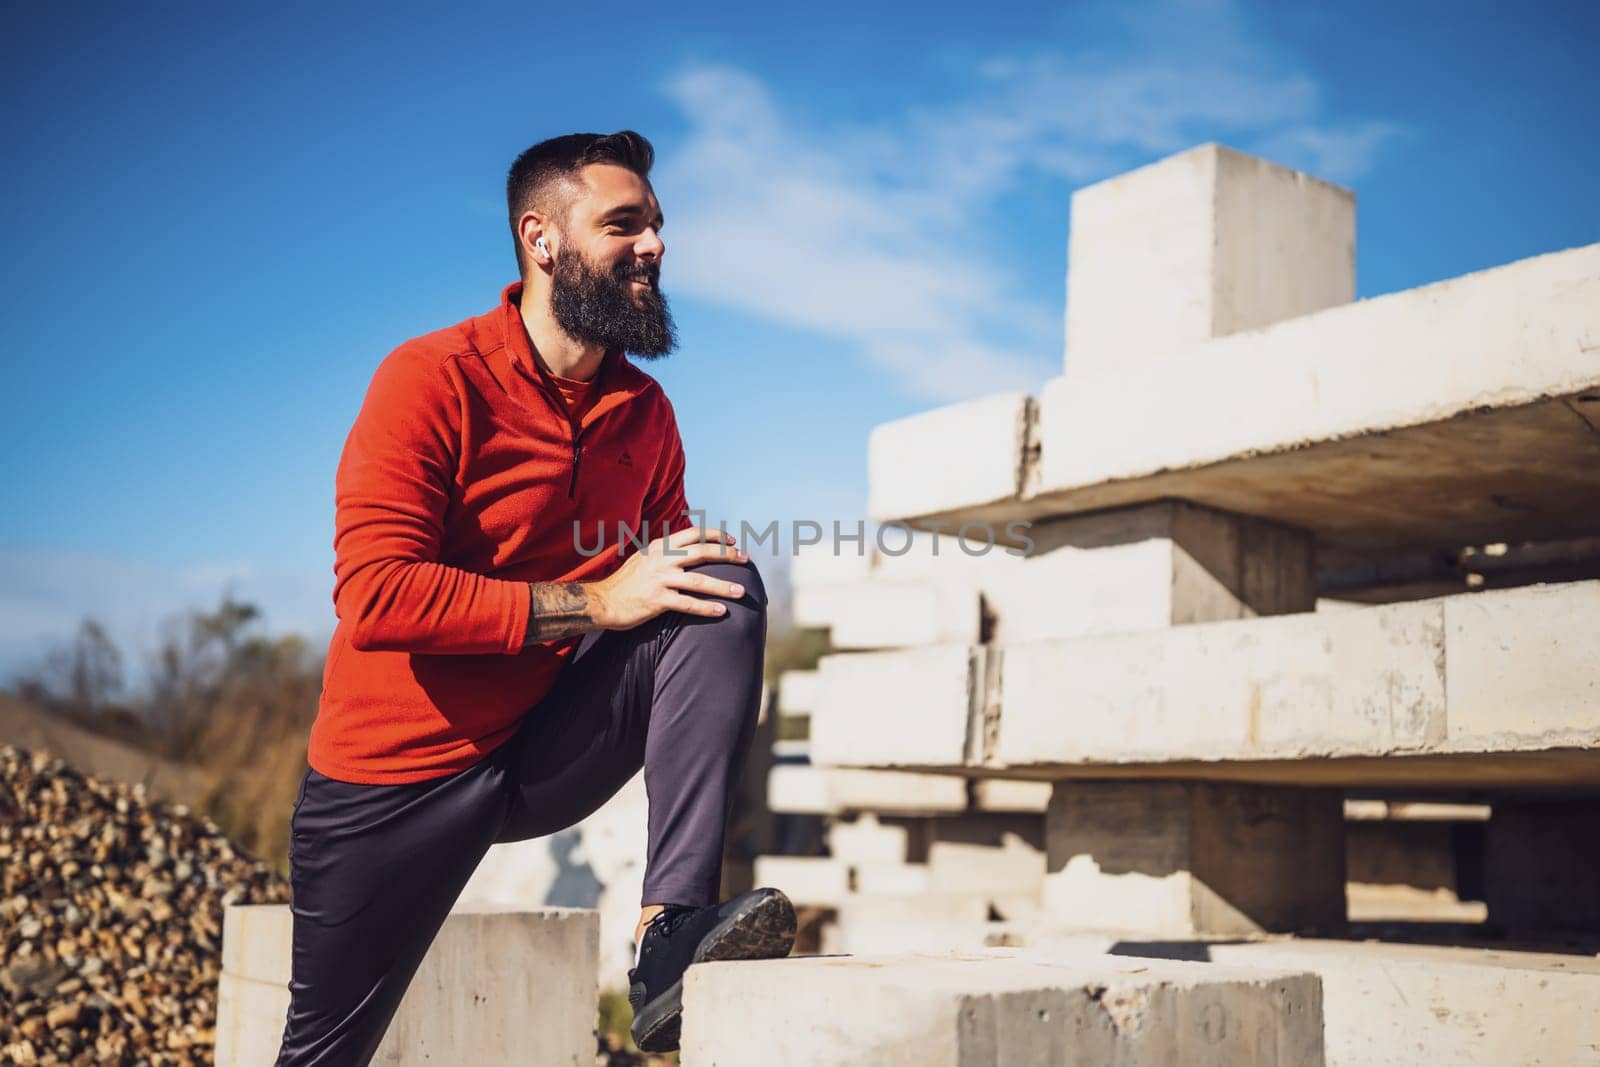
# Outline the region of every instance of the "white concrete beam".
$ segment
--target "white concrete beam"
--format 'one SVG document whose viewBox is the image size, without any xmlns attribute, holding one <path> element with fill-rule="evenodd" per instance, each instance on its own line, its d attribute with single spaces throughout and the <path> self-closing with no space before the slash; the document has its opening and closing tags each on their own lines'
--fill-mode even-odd
<svg viewBox="0 0 1600 1067">
<path fill-rule="evenodd" d="M 1031 520 L 1174 497 L 1309 530 L 1323 543 L 1373 550 L 1593 536 L 1600 486 L 1600 243 L 1544 255 L 1419 288 L 1329 309 L 1218 339 L 1131 368 L 1071 376 L 1048 383 L 1037 402 L 1036 464 L 1028 444 L 1001 460 L 982 491 L 959 491 L 936 472 L 886 453 L 872 468 L 873 518 L 918 523 L 984 519 L 1003 532 L 1007 520 Z M 917 417 L 920 436 L 937 439 L 945 427 L 1001 438 L 1009 421 L 998 412 L 977 408 L 960 418 L 941 409 Z M 1006 498 L 995 488 L 1015 465 L 1024 468 L 1022 489 Z"/>
<path fill-rule="evenodd" d="M 945 407 L 875 427 L 868 438 L 869 516 L 877 521 L 964 508 L 974 505 L 1012 499 L 1021 491 L 1022 462 L 1031 414 L 1031 399 L 1023 393 L 1004 393 Z"/>
<path fill-rule="evenodd" d="M 908 860 L 909 834 L 904 825 L 882 823 L 873 813 L 866 813 L 851 821 L 834 819 L 826 830 L 825 838 L 831 857 L 846 863 L 904 863 Z"/>
<path fill-rule="evenodd" d="M 1223 761 L 1297 761 L 1309 757 L 1474 756 L 1490 767 L 1500 755 L 1567 751 L 1578 762 L 1563 769 L 1505 766 L 1503 781 L 1552 782 L 1551 771 L 1600 780 L 1600 677 L 1600 582 L 1590 581 L 1457 596 L 1356 610 L 1184 627 L 1156 633 L 1103 636 L 1006 648 L 1002 656 L 1000 712 L 992 765 L 1020 767 Z M 1430 767 L 1433 782 L 1451 784 L 1450 765 Z M 1460 760 L 1460 784 L 1475 782 L 1471 760 Z"/>
<path fill-rule="evenodd" d="M 805 856 L 768 856 L 758 856 L 754 862 L 754 885 L 780 888 L 797 906 L 835 908 L 850 891 L 850 864 L 837 858 Z"/>
<path fill-rule="evenodd" d="M 875 654 L 850 653 L 824 656 L 819 663 L 820 691 L 811 718 L 812 759 L 818 764 L 892 767 L 900 764 L 959 765 L 967 758 L 970 708 L 983 683 L 984 649 L 964 643 L 931 645 Z"/>
<path fill-rule="evenodd" d="M 778 689 L 778 708 L 780 715 L 796 717 L 810 716 L 816 706 L 820 676 L 815 670 L 788 670 L 780 674 Z"/>
<path fill-rule="evenodd" d="M 1600 785 L 1600 677 L 1600 580 L 1485 592 L 1331 613 L 1318 612 L 981 648 L 983 686 L 953 667 L 942 675 L 942 697 L 906 671 L 905 651 L 848 656 L 852 691 L 861 702 L 850 724 L 852 742 L 829 748 L 832 763 L 1050 779 L 1092 776 L 1151 777 L 1372 786 Z M 967 699 L 967 761 L 956 763 L 961 700 Z M 892 703 L 902 679 L 917 692 L 910 710 Z M 895 724 L 876 732 L 870 708 Z M 958 648 L 940 651 L 946 665 L 961 663 Z"/>
</svg>

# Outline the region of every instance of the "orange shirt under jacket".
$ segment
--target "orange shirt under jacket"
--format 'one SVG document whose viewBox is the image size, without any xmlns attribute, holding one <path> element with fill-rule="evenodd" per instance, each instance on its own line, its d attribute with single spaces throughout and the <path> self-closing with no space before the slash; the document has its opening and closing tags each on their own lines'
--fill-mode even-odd
<svg viewBox="0 0 1600 1067">
<path fill-rule="evenodd" d="M 530 581 L 594 581 L 615 571 L 636 548 L 627 541 L 618 555 L 618 521 L 652 539 L 692 525 L 683 490 L 685 459 L 671 404 L 658 383 L 617 351 L 608 352 L 597 375 L 587 383 L 551 375 L 535 360 L 518 310 L 521 282 L 508 286 L 495 310 L 401 345 L 378 365 L 337 468 L 334 603 L 338 620 L 324 669 L 322 696 L 307 755 L 312 767 L 331 778 L 358 783 L 416 782 L 468 768 L 511 737 L 521 717 L 547 694 L 579 637 L 523 646 L 529 623 Z"/>
</svg>

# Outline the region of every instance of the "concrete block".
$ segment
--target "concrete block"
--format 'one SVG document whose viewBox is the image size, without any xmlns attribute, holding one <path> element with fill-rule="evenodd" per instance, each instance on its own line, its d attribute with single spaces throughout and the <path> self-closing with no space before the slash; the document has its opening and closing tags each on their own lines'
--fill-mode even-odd
<svg viewBox="0 0 1600 1067">
<path fill-rule="evenodd" d="M 1088 963 L 1045 960 L 1003 949 L 950 957 L 924 956 L 822 957 L 700 964 L 685 974 L 683 1056 L 685 1063 L 896 1067 L 1032 1067 L 1066 1063 L 1230 1065 L 1323 1063 L 1320 989 L 1315 977 L 1161 961 L 1130 961 L 1107 957 Z"/>
<path fill-rule="evenodd" d="M 819 691 L 820 676 L 816 670 L 788 670 L 780 674 L 778 690 L 778 708 L 781 715 L 792 717 L 809 716 L 815 708 Z"/>
<path fill-rule="evenodd" d="M 989 913 L 987 903 L 979 896 L 925 893 L 908 896 L 853 894 L 841 901 L 837 916 L 838 929 L 834 951 L 854 953 L 916 951 L 979 944 L 972 931 L 989 926 Z M 956 941 L 944 940 L 953 933 Z"/>
<path fill-rule="evenodd" d="M 1351 191 L 1219 145 L 1207 144 L 1074 192 L 1072 199 L 1067 283 L 1066 370 L 1070 376 L 1145 365 L 1154 357 L 1190 350 L 1208 340 L 1349 302 L 1354 298 L 1355 198 Z"/>
<path fill-rule="evenodd" d="M 1182 782 L 1083 782 L 1058 782 L 1046 821 L 1048 851 L 1043 900 L 1056 922 L 1082 927 L 1144 931 L 1168 936 L 1338 930 L 1345 917 L 1345 861 L 1341 799 L 1338 791 Z"/>
<path fill-rule="evenodd" d="M 821 764 L 893 766 L 901 763 L 960 766 L 966 759 L 970 708 L 983 676 L 984 650 L 964 644 L 942 644 L 871 654 L 840 654 L 824 656 L 819 663 L 820 693 L 811 717 L 812 756 Z"/>
<path fill-rule="evenodd" d="M 982 779 L 975 782 L 973 796 L 977 810 L 987 812 L 1044 813 L 1048 808 L 1052 786 L 1051 782 L 998 779 Z"/>
<path fill-rule="evenodd" d="M 958 895 L 975 894 L 989 898 L 1020 897 L 1039 899 L 1042 893 L 1046 868 L 1046 853 L 1015 835 L 1007 834 L 998 846 L 993 846 L 951 841 L 936 841 L 930 844 L 927 867 L 931 878 L 930 886 L 933 892 Z"/>
<path fill-rule="evenodd" d="M 935 841 L 930 844 L 928 857 L 929 891 L 938 894 L 981 897 L 993 914 L 1005 920 L 1017 922 L 1036 920 L 1041 917 L 1047 853 L 1014 834 L 1006 834 L 998 846 L 954 841 Z"/>
<path fill-rule="evenodd" d="M 548 836 L 491 846 L 456 901 L 455 910 L 518 910 L 532 906 L 594 909 L 600 916 L 600 980 L 604 989 L 627 989 L 626 971 L 633 966 L 633 935 L 641 902 L 648 837 L 648 801 L 642 772 L 630 780 L 598 809 L 575 825 Z"/>
<path fill-rule="evenodd" d="M 1443 611 L 1438 602 L 1417 602 L 1336 614 L 1307 613 L 1270 619 L 1189 626 L 1157 632 L 1095 636 L 1006 647 L 1001 656 L 1002 705 L 993 755 L 996 766 L 1027 766 L 1032 764 L 1278 758 L 1347 754 L 1376 755 L 1420 750 L 1444 740 Z"/>
<path fill-rule="evenodd" d="M 810 738 L 774 739 L 771 748 L 773 760 L 804 763 L 809 761 L 810 753 Z M 802 717 L 797 720 L 809 731 L 809 717 Z"/>
<path fill-rule="evenodd" d="M 1005 393 L 940 408 L 875 427 L 868 438 L 869 517 L 878 521 L 1014 498 L 1021 488 L 1022 463 L 1031 409 L 1027 394 Z"/>
<path fill-rule="evenodd" d="M 292 966 L 292 913 L 285 905 L 231 905 L 224 908 L 222 959 L 222 972 L 254 981 L 287 984 Z M 284 1019 L 279 1017 L 280 1032 Z"/>
<path fill-rule="evenodd" d="M 217 1067 L 248 1067 L 252 1065 L 273 1063 L 277 1058 L 285 1028 L 290 1001 L 287 975 L 280 981 L 255 981 L 224 970 L 218 978 L 218 999 L 215 1056 Z"/>
<path fill-rule="evenodd" d="M 992 640 L 1006 644 L 1082 634 L 1146 630 L 1193 623 L 1311 611 L 1315 603 L 1314 543 L 1306 532 L 1174 501 L 1164 502 L 1035 524 L 1026 531 L 1032 545 L 1021 564 L 985 575 L 981 590 L 994 622 Z"/>
<path fill-rule="evenodd" d="M 854 584 L 823 586 L 796 604 L 797 617 L 807 626 L 830 626 L 835 649 L 893 648 L 947 642 L 1014 642 L 1090 633 L 1132 631 L 1192 623 L 1312 610 L 1315 602 L 1314 549 L 1306 532 L 1170 500 L 1142 506 L 1033 524 L 1019 549 L 972 545 L 963 551 L 956 538 L 944 538 L 940 556 L 922 552 L 913 561 L 880 559 L 873 577 Z"/>
<path fill-rule="evenodd" d="M 1600 582 L 1578 582 L 1443 598 L 1447 650 L 1448 736 L 1452 746 L 1484 750 L 1505 747 L 1593 746 L 1600 706 Z"/>
<path fill-rule="evenodd" d="M 918 907 L 910 913 L 889 907 L 896 902 L 880 898 L 850 898 L 835 916 L 822 922 L 819 937 L 819 955 L 865 955 L 970 951 L 981 950 L 1003 941 L 998 931 L 1009 928 L 1009 924 L 988 920 L 977 898 L 951 898 L 966 913 L 960 917 L 928 915 L 926 907 Z M 871 913 L 863 916 L 856 904 L 871 901 Z"/>
<path fill-rule="evenodd" d="M 934 891 L 932 884 L 930 867 L 923 864 L 895 863 L 866 861 L 853 866 L 853 885 L 855 894 L 868 897 L 919 897 Z"/>
<path fill-rule="evenodd" d="M 451 912 L 418 969 L 374 1058 L 384 1064 L 533 1062 L 576 1065 L 593 1063 L 595 1014 L 598 991 L 598 918 L 594 911 L 555 908 L 532 911 Z M 220 980 L 216 1057 L 219 1067 L 268 1063 L 276 1057 L 288 1009 L 292 918 L 286 904 L 227 907 L 224 920 L 224 970 Z"/>
<path fill-rule="evenodd" d="M 839 819 L 832 820 L 825 835 L 830 854 L 835 859 L 848 864 L 863 863 L 906 863 L 908 856 L 908 829 L 903 825 L 881 823 L 875 814 L 865 813 L 850 821 Z"/>
<path fill-rule="evenodd" d="M 754 883 L 759 886 L 771 886 L 781 889 L 797 906 L 834 907 L 851 891 L 850 882 L 851 865 L 837 858 L 785 856 L 761 856 L 756 858 L 754 866 Z"/>
<path fill-rule="evenodd" d="M 1105 951 L 1127 957 L 1205 961 L 1231 967 L 1284 969 L 1314 973 L 1322 982 L 1326 1056 L 1329 1067 L 1409 1067 L 1426 1064 L 1496 1067 L 1508 1064 L 1589 1064 L 1600 1046 L 1600 1019 L 1589 1007 L 1600 994 L 1600 962 L 1590 956 L 1480 948 L 1296 939 L 1215 942 L 1187 941 L 1141 942 L 1118 937 L 1009 930 L 1005 935 L 1015 943 L 1057 958 L 1096 958 Z"/>
<path fill-rule="evenodd" d="M 1317 974 L 1322 983 L 1327 1063 L 1332 1067 L 1412 1067 L 1417 1064 L 1499 1067 L 1509 1064 L 1578 1064 L 1595 1061 L 1600 1044 L 1600 1022 L 1591 1008 L 1600 992 L 1600 964 L 1592 957 L 1509 952 L 1464 948 L 1296 940 L 1212 947 L 1211 959 L 1227 966 L 1285 968 Z"/>
<path fill-rule="evenodd" d="M 947 775 L 869 769 L 777 764 L 768 775 L 768 805 L 772 812 L 829 815 L 866 811 L 888 814 L 929 814 L 964 811 L 968 803 L 965 779 Z"/>
<path fill-rule="evenodd" d="M 989 848 L 1000 848 L 1013 838 L 1036 850 L 1043 850 L 1045 845 L 1045 818 L 1038 814 L 1029 812 L 991 812 L 969 811 L 964 813 L 936 815 L 908 821 L 911 835 L 908 854 L 911 862 L 926 862 L 933 844 L 939 842 L 977 845 Z"/>
</svg>

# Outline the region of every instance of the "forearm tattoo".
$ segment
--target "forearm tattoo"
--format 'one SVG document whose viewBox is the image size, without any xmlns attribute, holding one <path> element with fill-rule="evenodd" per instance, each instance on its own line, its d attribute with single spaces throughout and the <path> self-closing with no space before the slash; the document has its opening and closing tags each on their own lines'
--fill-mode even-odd
<svg viewBox="0 0 1600 1067">
<path fill-rule="evenodd" d="M 524 647 L 538 642 L 549 641 L 584 633 L 597 628 L 586 589 L 580 583 L 546 582 L 529 582 L 531 590 L 530 616 Z"/>
</svg>

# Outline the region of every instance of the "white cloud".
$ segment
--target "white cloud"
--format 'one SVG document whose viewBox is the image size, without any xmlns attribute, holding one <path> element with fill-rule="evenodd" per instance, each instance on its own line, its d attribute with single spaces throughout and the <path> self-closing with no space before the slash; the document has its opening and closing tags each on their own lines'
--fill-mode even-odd
<svg viewBox="0 0 1600 1067">
<path fill-rule="evenodd" d="M 1060 307 L 1018 298 L 1017 265 L 961 236 L 981 230 L 1022 180 L 1061 180 L 1062 191 L 1215 139 L 1339 182 L 1360 178 L 1398 127 L 1381 121 L 1336 123 L 1323 116 L 1317 82 L 1254 42 L 1241 14 L 1224 2 L 1174 3 L 1114 17 L 1088 47 L 994 58 L 973 68 L 969 95 L 955 105 L 921 108 L 877 124 L 804 122 L 749 71 L 705 65 L 682 71 L 666 88 L 691 124 L 687 140 L 662 161 L 655 180 L 668 205 L 671 285 L 684 293 L 849 345 L 919 400 L 941 402 L 1036 386 L 1060 370 Z"/>
<path fill-rule="evenodd" d="M 1273 134 L 1256 144 L 1254 150 L 1266 157 L 1330 181 L 1349 184 L 1370 171 L 1381 148 L 1405 132 L 1398 124 L 1373 120 L 1344 129 L 1296 127 Z"/>
</svg>

